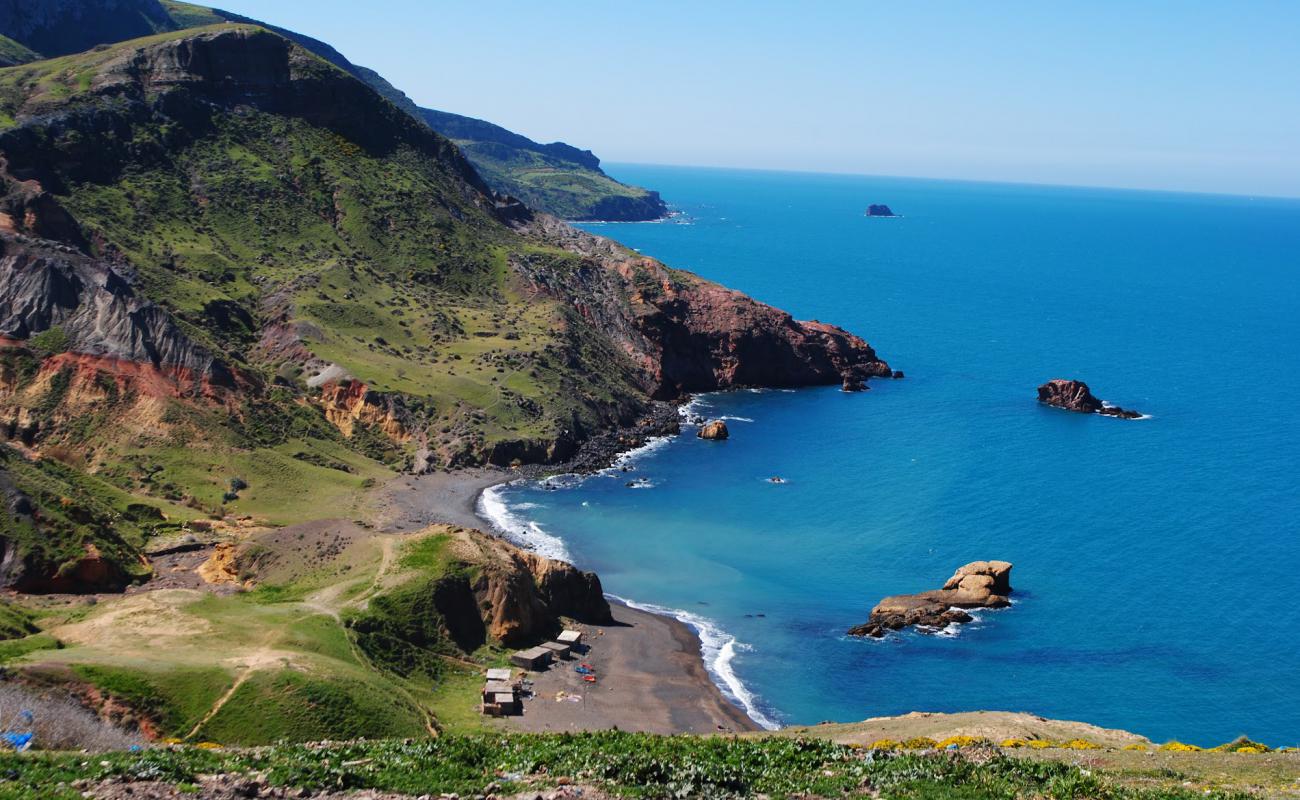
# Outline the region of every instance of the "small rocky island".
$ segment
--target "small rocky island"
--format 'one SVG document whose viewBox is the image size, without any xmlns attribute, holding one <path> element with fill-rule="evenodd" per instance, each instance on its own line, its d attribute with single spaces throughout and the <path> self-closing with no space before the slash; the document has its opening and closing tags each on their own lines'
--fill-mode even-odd
<svg viewBox="0 0 1300 800">
<path fill-rule="evenodd" d="M 899 216 L 892 211 L 888 205 L 882 204 L 872 204 L 868 206 L 865 216 L 872 217 L 876 217 L 891 218 Z"/>
<path fill-rule="evenodd" d="M 729 439 L 729 430 L 724 420 L 715 420 L 702 425 L 699 429 L 697 436 L 701 439 L 719 441 Z"/>
<path fill-rule="evenodd" d="M 953 623 L 966 624 L 974 618 L 963 609 L 986 608 L 1002 608 L 1011 604 L 1007 596 L 1012 591 L 1009 579 L 1013 564 L 1003 561 L 977 561 L 959 568 L 941 589 L 906 595 L 891 596 L 880 601 L 872 611 L 867 622 L 847 631 L 850 636 L 881 638 L 889 631 L 914 626 L 924 632 L 938 631 Z"/>
<path fill-rule="evenodd" d="M 1137 419 L 1142 417 L 1143 413 L 1114 406 L 1108 406 L 1092 394 L 1087 384 L 1077 380 L 1053 379 L 1038 388 L 1038 401 L 1047 405 L 1080 413 L 1093 413 L 1125 419 Z"/>
</svg>

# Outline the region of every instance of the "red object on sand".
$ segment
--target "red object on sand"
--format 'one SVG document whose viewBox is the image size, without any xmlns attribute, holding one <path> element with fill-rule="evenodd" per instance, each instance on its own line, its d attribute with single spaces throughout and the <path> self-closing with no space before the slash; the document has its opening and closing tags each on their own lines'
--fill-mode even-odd
<svg viewBox="0 0 1300 800">
<path fill-rule="evenodd" d="M 593 675 L 587 675 L 583 677 L 583 681 L 594 683 L 598 679 Z"/>
</svg>

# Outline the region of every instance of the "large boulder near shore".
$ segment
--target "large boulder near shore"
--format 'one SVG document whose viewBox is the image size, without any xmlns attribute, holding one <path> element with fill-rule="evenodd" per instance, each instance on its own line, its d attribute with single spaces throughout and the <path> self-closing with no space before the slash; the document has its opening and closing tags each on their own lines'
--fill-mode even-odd
<svg viewBox="0 0 1300 800">
<path fill-rule="evenodd" d="M 847 633 L 852 636 L 881 638 L 889 631 L 912 627 L 925 631 L 941 630 L 951 624 L 962 624 L 972 621 L 973 617 L 962 609 L 987 608 L 1001 608 L 1009 605 L 1011 563 L 1003 561 L 976 561 L 959 568 L 941 589 L 914 594 L 893 596 L 883 599 L 872 611 L 868 622 L 850 629 Z"/>
<path fill-rule="evenodd" d="M 729 438 L 729 430 L 724 420 L 714 420 L 701 426 L 697 434 L 698 438 L 717 441 L 725 440 Z"/>
<path fill-rule="evenodd" d="M 1125 409 L 1115 406 L 1107 406 L 1099 399 L 1092 394 L 1087 384 L 1079 380 L 1053 379 L 1038 387 L 1038 401 L 1047 405 L 1080 413 L 1093 413 L 1127 419 L 1136 419 L 1144 416 L 1139 412 Z"/>
</svg>

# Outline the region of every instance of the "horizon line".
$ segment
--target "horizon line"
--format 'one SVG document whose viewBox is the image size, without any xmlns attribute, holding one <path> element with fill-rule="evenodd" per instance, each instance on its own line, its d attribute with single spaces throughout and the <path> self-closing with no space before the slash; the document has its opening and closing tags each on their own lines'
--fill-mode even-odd
<svg viewBox="0 0 1300 800">
<path fill-rule="evenodd" d="M 985 184 L 1041 188 L 1086 189 L 1153 194 L 1164 194 L 1260 200 L 1300 201 L 1300 194 L 1274 194 L 1266 192 L 1249 193 L 1190 189 L 1120 186 L 1101 184 L 1054 183 L 1042 181 L 944 177 L 921 175 L 889 174 L 885 173 L 766 167 L 732 166 L 657 162 L 650 161 L 602 160 L 601 167 L 619 165 L 746 172 L 768 172 L 773 173 L 914 180 L 974 184 Z"/>
</svg>

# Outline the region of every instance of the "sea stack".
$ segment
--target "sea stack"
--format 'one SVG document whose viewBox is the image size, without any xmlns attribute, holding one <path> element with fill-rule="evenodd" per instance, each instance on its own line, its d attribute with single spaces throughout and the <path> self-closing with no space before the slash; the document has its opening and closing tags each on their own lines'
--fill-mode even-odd
<svg viewBox="0 0 1300 800">
<path fill-rule="evenodd" d="M 1092 413 L 1126 419 L 1136 419 L 1144 416 L 1139 412 L 1114 406 L 1107 406 L 1092 394 L 1087 384 L 1079 380 L 1053 379 L 1038 388 L 1038 401 L 1047 405 L 1080 413 Z"/>
<path fill-rule="evenodd" d="M 847 631 L 850 636 L 881 638 L 889 631 L 913 626 L 924 632 L 941 630 L 950 624 L 966 624 L 974 618 L 962 609 L 983 608 L 1001 608 L 1009 605 L 1011 563 L 1003 561 L 976 561 L 959 568 L 941 589 L 906 595 L 891 596 L 880 601 L 872 611 L 867 622 Z"/>
<path fill-rule="evenodd" d="M 892 211 L 888 205 L 882 204 L 870 204 L 866 212 L 866 216 L 871 217 L 896 217 L 897 215 Z"/>
<path fill-rule="evenodd" d="M 701 426 L 697 434 L 698 438 L 708 440 L 721 441 L 729 438 L 729 430 L 724 420 L 714 420 Z"/>
</svg>

